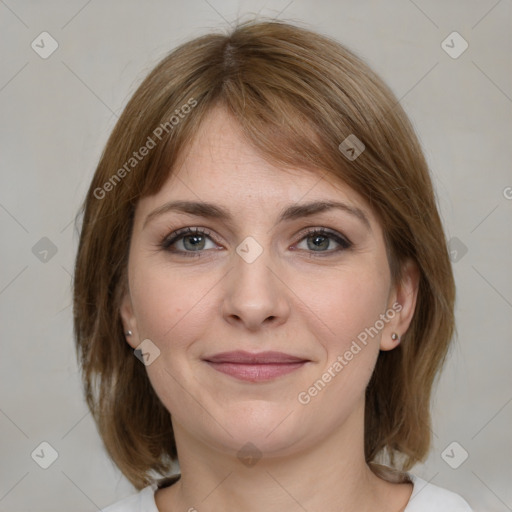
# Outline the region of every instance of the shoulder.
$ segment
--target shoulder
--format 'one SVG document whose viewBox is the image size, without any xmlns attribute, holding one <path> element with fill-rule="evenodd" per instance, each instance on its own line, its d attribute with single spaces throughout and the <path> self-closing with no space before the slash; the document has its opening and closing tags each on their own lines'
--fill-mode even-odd
<svg viewBox="0 0 512 512">
<path fill-rule="evenodd" d="M 409 474 L 414 486 L 412 494 L 408 504 L 404 512 L 473 512 L 468 503 L 458 494 L 432 484 L 412 474 Z"/>
<path fill-rule="evenodd" d="M 158 512 L 154 498 L 154 494 L 158 485 L 154 484 L 144 488 L 140 492 L 131 495 L 103 509 L 103 512 Z"/>
</svg>

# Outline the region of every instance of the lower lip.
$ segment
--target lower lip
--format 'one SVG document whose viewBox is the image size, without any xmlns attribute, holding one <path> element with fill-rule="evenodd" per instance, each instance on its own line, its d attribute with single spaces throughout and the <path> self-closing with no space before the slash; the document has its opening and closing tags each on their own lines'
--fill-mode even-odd
<svg viewBox="0 0 512 512">
<path fill-rule="evenodd" d="M 219 363 L 207 362 L 213 369 L 241 380 L 255 382 L 267 381 L 292 372 L 302 367 L 307 361 L 301 361 L 303 362 L 291 363 L 242 364 L 236 363 Z"/>
</svg>

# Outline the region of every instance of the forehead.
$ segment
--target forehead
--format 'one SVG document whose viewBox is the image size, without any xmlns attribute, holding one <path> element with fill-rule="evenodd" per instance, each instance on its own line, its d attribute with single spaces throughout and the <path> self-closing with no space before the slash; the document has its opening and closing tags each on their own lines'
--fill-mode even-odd
<svg viewBox="0 0 512 512">
<path fill-rule="evenodd" d="M 362 209 L 372 224 L 376 221 L 371 209 L 361 196 L 340 179 L 325 171 L 317 170 L 285 167 L 269 161 L 247 141 L 238 122 L 222 107 L 215 107 L 205 118 L 188 146 L 183 149 L 163 187 L 155 195 L 141 199 L 139 207 L 144 211 L 174 199 L 215 203 L 235 212 L 253 210 L 256 215 L 262 208 L 269 212 L 274 209 L 281 209 L 283 205 L 321 200 L 342 201 L 347 204 Z"/>
<path fill-rule="evenodd" d="M 213 197 L 221 195 L 231 200 L 244 197 L 266 198 L 272 201 L 286 199 L 298 201 L 306 194 L 309 200 L 320 198 L 352 200 L 360 205 L 364 203 L 363 198 L 341 180 L 330 173 L 319 170 L 285 167 L 268 161 L 246 139 L 239 124 L 223 107 L 215 107 L 205 118 L 196 134 L 188 146 L 184 148 L 166 182 L 156 196 L 190 196 L 199 195 L 194 199 L 207 199 L 201 196 Z"/>
<path fill-rule="evenodd" d="M 269 193 L 273 189 L 272 185 L 281 187 L 287 183 L 292 187 L 299 182 L 311 186 L 320 180 L 321 174 L 317 172 L 282 167 L 268 161 L 247 141 L 240 126 L 234 118 L 222 107 L 215 107 L 205 118 L 192 141 L 183 151 L 176 163 L 174 171 L 168 181 L 173 182 L 175 177 L 195 183 L 199 185 L 217 189 L 216 184 L 222 183 L 222 188 L 225 192 L 227 186 L 242 188 L 246 186 L 266 185 Z"/>
</svg>

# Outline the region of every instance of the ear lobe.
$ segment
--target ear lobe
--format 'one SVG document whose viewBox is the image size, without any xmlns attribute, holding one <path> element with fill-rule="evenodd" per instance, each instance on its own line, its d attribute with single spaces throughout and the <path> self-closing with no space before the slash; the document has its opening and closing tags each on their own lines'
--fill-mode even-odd
<svg viewBox="0 0 512 512">
<path fill-rule="evenodd" d="M 390 304 L 387 306 L 396 313 L 386 326 L 382 334 L 380 345 L 380 350 L 391 350 L 400 344 L 400 339 L 407 331 L 412 320 L 415 311 L 419 286 L 420 276 L 420 272 L 416 263 L 410 258 L 404 265 L 402 271 L 402 278 L 399 284 L 395 286 L 394 290 L 390 295 Z M 398 335 L 397 339 L 393 334 Z"/>
<path fill-rule="evenodd" d="M 120 306 L 119 310 L 123 324 L 124 334 L 127 342 L 132 348 L 136 348 L 138 345 L 137 340 L 139 339 L 138 335 L 135 315 L 133 311 L 133 307 L 130 295 L 127 290 L 122 297 Z M 131 335 L 126 333 L 130 330 Z"/>
</svg>

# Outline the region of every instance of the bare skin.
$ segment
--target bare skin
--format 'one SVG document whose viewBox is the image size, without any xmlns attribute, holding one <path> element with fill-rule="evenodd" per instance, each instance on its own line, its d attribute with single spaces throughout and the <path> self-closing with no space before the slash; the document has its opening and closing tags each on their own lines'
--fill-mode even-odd
<svg viewBox="0 0 512 512">
<path fill-rule="evenodd" d="M 158 194 L 141 199 L 137 205 L 128 267 L 129 289 L 120 308 L 125 328 L 134 334 L 126 340 L 134 348 L 148 338 L 161 353 L 146 369 L 155 391 L 171 414 L 182 476 L 177 483 L 154 493 L 159 512 L 302 511 L 398 512 L 405 509 L 412 491 L 412 484 L 391 484 L 374 475 L 364 460 L 364 393 L 380 350 L 393 350 L 398 344 L 391 333 L 405 334 L 417 303 L 418 272 L 415 265 L 407 263 L 403 281 L 396 286 L 391 279 L 382 230 L 368 203 L 345 184 L 306 170 L 277 168 L 266 161 L 244 140 L 236 123 L 220 108 L 212 112 Z M 206 360 L 214 354 L 239 350 L 248 352 L 277 351 L 297 357 L 305 362 L 291 372 L 266 380 L 248 381 L 217 370 Z M 163 209 L 163 205 L 176 200 L 213 203 L 231 214 L 229 220 Z M 333 208 L 308 216 L 278 220 L 284 208 L 318 201 L 341 201 L 349 208 Z M 378 334 L 370 337 L 352 357 L 347 353 L 363 331 L 379 325 Z M 186 228 L 206 228 L 206 233 L 188 233 L 164 247 L 161 242 L 173 232 Z M 328 381 L 319 391 L 307 391 L 321 378 Z M 308 230 L 324 228 L 329 233 L 308 235 Z M 342 368 L 332 366 L 342 356 Z"/>
</svg>

